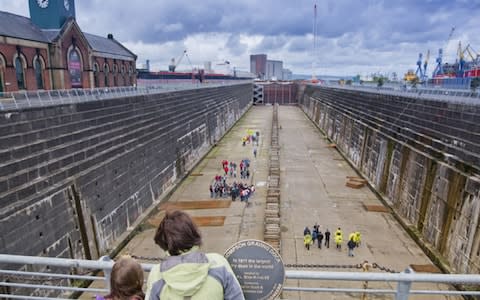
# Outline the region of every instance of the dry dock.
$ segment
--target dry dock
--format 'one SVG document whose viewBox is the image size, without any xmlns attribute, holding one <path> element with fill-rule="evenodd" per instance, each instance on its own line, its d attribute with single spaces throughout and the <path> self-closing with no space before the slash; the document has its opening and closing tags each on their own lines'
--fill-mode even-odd
<svg viewBox="0 0 480 300">
<path fill-rule="evenodd" d="M 367 261 L 399 272 L 412 265 L 417 268 L 432 271 L 436 269 L 428 258 L 367 186 L 357 189 L 346 186 L 347 176 L 359 176 L 299 108 L 294 106 L 283 106 L 278 109 L 281 175 L 281 254 L 285 264 L 305 264 L 334 265 L 334 268 L 317 268 L 308 270 L 329 271 L 362 271 L 343 267 Z M 272 115 L 272 106 L 259 106 L 251 109 L 195 168 L 163 205 L 176 205 L 194 216 L 201 225 L 205 251 L 222 253 L 235 242 L 246 238 L 263 239 L 264 216 Z M 239 163 L 243 158 L 250 158 L 253 176 L 247 181 L 256 185 L 257 190 L 248 207 L 241 201 L 232 202 L 228 197 L 218 202 L 211 202 L 208 187 L 215 174 L 222 174 L 221 163 L 223 159 Z M 332 233 L 340 226 L 345 236 L 354 231 L 361 231 L 362 243 L 355 251 L 355 257 L 348 257 L 345 241 L 341 251 L 336 250 L 332 240 L 329 249 L 312 247 L 308 252 L 303 245 L 303 230 L 305 226 L 312 227 L 315 223 L 319 223 L 322 233 L 328 228 Z M 160 257 L 164 254 L 153 242 L 155 226 L 162 217 L 163 209 L 143 226 L 144 230 L 131 240 L 121 252 L 143 257 Z M 283 299 L 359 299 L 359 294 L 319 294 L 303 292 L 283 292 Z M 260 132 L 259 154 L 254 159 L 251 145 L 241 146 L 241 139 L 249 129 Z M 290 280 L 285 285 L 310 287 L 327 286 L 351 286 L 351 283 L 304 281 Z M 455 299 L 449 296 L 413 296 L 409 299 Z M 372 296 L 368 299 L 390 299 L 394 296 Z M 376 284 L 368 287 L 395 288 L 386 284 Z M 377 267 L 371 272 L 384 272 Z M 428 285 L 413 287 L 429 289 Z M 229 182 L 242 180 L 229 178 Z"/>
</svg>

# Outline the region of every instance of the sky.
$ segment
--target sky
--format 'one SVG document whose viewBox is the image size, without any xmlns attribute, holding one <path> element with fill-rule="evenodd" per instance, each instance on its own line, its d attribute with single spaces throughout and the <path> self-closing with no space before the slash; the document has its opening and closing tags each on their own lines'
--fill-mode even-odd
<svg viewBox="0 0 480 300">
<path fill-rule="evenodd" d="M 475 51 L 480 51 L 480 0 L 295 0 L 201 0 L 76 0 L 76 21 L 84 32 L 104 36 L 110 33 L 138 56 L 137 66 L 142 67 L 149 58 L 152 71 L 167 70 L 172 57 L 179 58 L 185 49 L 193 67 L 203 67 L 205 61 L 211 61 L 213 70 L 226 73 L 225 61 L 229 61 L 231 67 L 246 71 L 250 69 L 249 54 L 267 54 L 268 59 L 279 60 L 295 74 L 311 74 L 315 68 L 315 74 L 342 76 L 359 74 L 363 76 L 379 73 L 390 76 L 395 72 L 400 78 L 409 69 L 415 69 L 419 53 L 425 54 L 430 50 L 428 73 L 433 71 L 439 47 L 444 49 L 444 61 L 455 62 L 459 41 L 463 48 L 469 44 Z M 0 0 L 0 10 L 29 17 L 28 0 Z M 314 4 L 317 3 L 317 46 L 314 50 Z M 189 61 L 184 58 L 177 70 L 191 69 Z M 448 37 L 453 27 L 455 28 L 449 42 Z"/>
</svg>

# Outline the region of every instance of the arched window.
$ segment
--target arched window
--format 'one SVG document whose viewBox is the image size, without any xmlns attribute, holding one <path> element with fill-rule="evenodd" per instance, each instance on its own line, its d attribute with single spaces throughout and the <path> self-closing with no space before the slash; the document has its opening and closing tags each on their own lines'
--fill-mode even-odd
<svg viewBox="0 0 480 300">
<path fill-rule="evenodd" d="M 133 69 L 131 65 L 129 67 L 129 85 L 134 83 L 135 82 L 133 76 Z"/>
<path fill-rule="evenodd" d="M 72 88 L 81 88 L 82 86 L 82 64 L 81 57 L 78 51 L 72 46 L 70 49 L 68 56 L 68 67 L 70 75 L 71 84 Z"/>
<path fill-rule="evenodd" d="M 118 68 L 117 64 L 114 64 L 113 67 L 113 74 L 114 86 L 118 86 L 118 77 L 117 79 L 118 73 Z"/>
<path fill-rule="evenodd" d="M 100 87 L 99 82 L 99 67 L 97 63 L 94 63 L 93 72 L 94 70 L 94 86 L 95 88 Z"/>
<path fill-rule="evenodd" d="M 105 82 L 104 86 L 107 87 L 109 86 L 109 68 L 108 64 L 104 64 L 104 84 Z"/>
<path fill-rule="evenodd" d="M 17 83 L 18 89 L 24 89 L 26 88 L 25 79 L 25 73 L 24 71 L 25 67 L 23 61 L 20 56 L 16 56 L 15 60 L 15 66 Z"/>
<path fill-rule="evenodd" d="M 42 59 L 38 56 L 37 55 L 34 59 L 33 65 L 34 67 L 37 89 L 44 89 L 44 85 L 43 76 L 44 65 Z"/>
<path fill-rule="evenodd" d="M 122 85 L 126 85 L 125 71 L 125 67 L 122 63 L 121 70 L 121 72 L 122 82 L 123 80 Z"/>
</svg>

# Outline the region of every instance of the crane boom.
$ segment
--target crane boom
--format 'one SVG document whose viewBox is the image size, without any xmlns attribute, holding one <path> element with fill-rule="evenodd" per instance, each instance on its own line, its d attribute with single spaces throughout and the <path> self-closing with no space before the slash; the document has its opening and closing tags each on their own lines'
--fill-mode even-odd
<svg viewBox="0 0 480 300">
<path fill-rule="evenodd" d="M 470 44 L 468 44 L 465 49 L 464 52 L 467 52 L 471 59 L 473 63 L 477 64 L 479 61 L 479 59 L 480 55 L 472 48 Z"/>
<path fill-rule="evenodd" d="M 454 25 L 451 29 L 450 33 L 446 42 L 445 46 L 447 46 L 451 39 L 455 30 L 455 26 Z"/>
<path fill-rule="evenodd" d="M 186 51 L 185 49 L 175 64 L 175 58 L 172 58 L 171 60 L 171 64 L 169 66 L 169 71 L 171 72 L 175 72 L 176 67 L 180 64 L 184 56 L 187 55 L 187 49 Z"/>
<path fill-rule="evenodd" d="M 437 59 L 436 60 L 437 64 L 435 69 L 433 73 L 433 77 L 437 76 L 442 75 L 444 74 L 443 67 L 442 63 L 443 64 L 442 60 L 443 56 L 443 48 L 439 48 L 438 55 Z M 450 32 L 446 42 L 445 47 L 447 47 L 452 37 L 455 30 L 455 26 L 453 26 Z"/>
<path fill-rule="evenodd" d="M 426 82 L 428 79 L 427 71 L 428 63 L 430 56 L 430 50 L 428 50 L 426 56 L 423 66 L 423 78 L 421 80 L 422 82 Z"/>
</svg>

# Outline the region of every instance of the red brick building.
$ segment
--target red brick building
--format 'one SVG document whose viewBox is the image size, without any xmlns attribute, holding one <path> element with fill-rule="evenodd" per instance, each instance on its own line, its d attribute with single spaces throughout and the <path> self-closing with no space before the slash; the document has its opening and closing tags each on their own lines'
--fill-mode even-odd
<svg viewBox="0 0 480 300">
<path fill-rule="evenodd" d="M 22 16 L 0 11 L 0 93 L 21 90 L 56 89 L 87 88 L 102 87 L 127 86 L 136 84 L 135 66 L 137 57 L 109 34 L 106 38 L 82 32 L 75 20 L 74 0 L 29 0 L 31 19 Z"/>
</svg>

